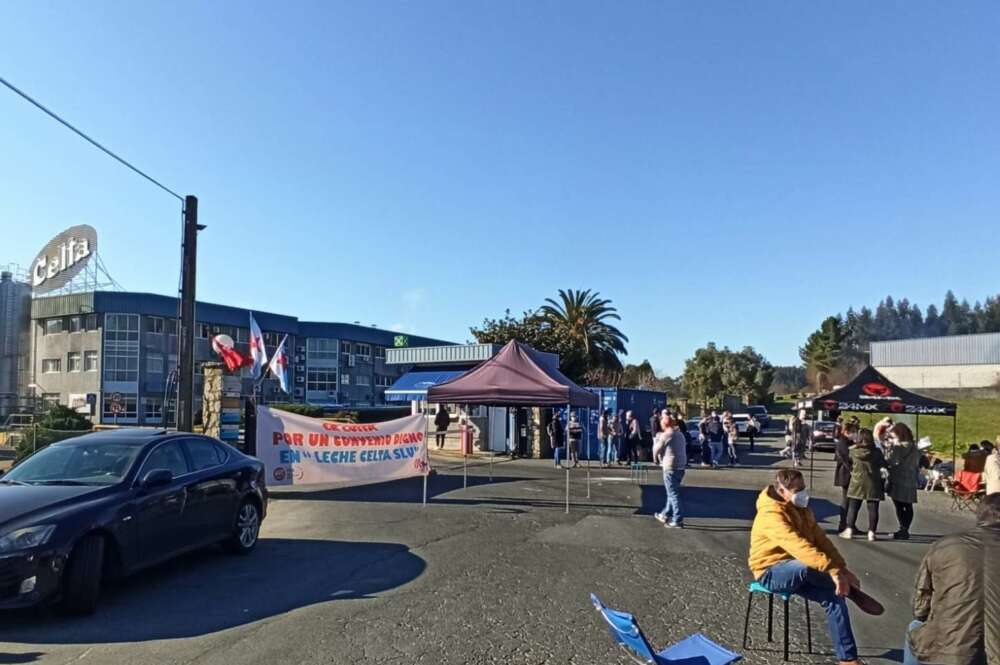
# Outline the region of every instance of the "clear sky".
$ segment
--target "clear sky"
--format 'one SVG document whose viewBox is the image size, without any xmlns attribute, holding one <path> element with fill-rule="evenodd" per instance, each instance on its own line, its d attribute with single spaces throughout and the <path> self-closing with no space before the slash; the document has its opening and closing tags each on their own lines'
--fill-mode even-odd
<svg viewBox="0 0 1000 665">
<path fill-rule="evenodd" d="M 593 288 L 620 307 L 632 362 L 648 358 L 659 369 L 677 374 L 693 350 L 709 340 L 734 347 L 752 345 L 777 364 L 796 363 L 798 347 L 825 315 L 894 295 L 939 304 L 947 288 L 972 301 L 996 292 L 1000 194 L 1000 5 L 995 2 L 458 2 L 6 2 L 0 5 L 0 73 L 180 193 L 198 195 L 202 223 L 198 298 L 320 320 L 361 321 L 461 342 L 483 317 L 535 307 L 559 288 Z M 28 263 L 52 234 L 75 223 L 97 227 L 103 260 L 125 289 L 174 294 L 178 284 L 180 215 L 178 202 L 124 169 L 6 90 L 0 88 L 0 262 Z"/>
</svg>

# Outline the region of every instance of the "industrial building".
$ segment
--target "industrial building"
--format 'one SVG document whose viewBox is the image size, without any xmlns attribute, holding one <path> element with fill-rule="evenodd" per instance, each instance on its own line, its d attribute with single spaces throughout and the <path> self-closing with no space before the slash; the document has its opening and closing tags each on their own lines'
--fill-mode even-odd
<svg viewBox="0 0 1000 665">
<path fill-rule="evenodd" d="M 892 381 L 907 389 L 995 389 L 1000 387 L 1000 333 L 979 334 L 874 342 L 870 346 L 870 364 Z"/>
<path fill-rule="evenodd" d="M 18 348 L 22 363 L 29 371 L 23 372 L 16 391 L 21 400 L 45 400 L 91 411 L 95 422 L 144 425 L 172 423 L 176 388 L 178 299 L 154 294 L 112 291 L 90 291 L 29 299 L 30 310 L 21 314 L 29 343 Z M 384 362 L 388 347 L 444 346 L 451 343 L 357 324 L 301 321 L 295 317 L 253 310 L 253 314 L 262 330 L 269 355 L 287 334 L 286 351 L 293 362 L 290 366 L 291 394 L 282 393 L 274 379 L 263 380 L 261 396 L 264 402 L 290 402 L 349 407 L 385 406 L 385 391 L 407 368 Z M 211 348 L 211 338 L 221 333 L 231 336 L 240 352 L 247 354 L 251 310 L 201 302 L 196 304 L 195 387 L 195 413 L 200 410 L 202 386 L 201 371 L 204 362 L 219 360 Z M 243 368 L 242 394 L 251 395 L 254 382 Z"/>
</svg>

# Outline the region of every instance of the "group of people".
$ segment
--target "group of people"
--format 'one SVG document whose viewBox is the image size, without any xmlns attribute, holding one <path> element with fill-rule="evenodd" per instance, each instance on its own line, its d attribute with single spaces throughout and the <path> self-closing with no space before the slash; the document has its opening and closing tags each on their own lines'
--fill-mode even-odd
<svg viewBox="0 0 1000 665">
<path fill-rule="evenodd" d="M 843 489 L 838 533 L 842 538 L 851 539 L 857 530 L 857 520 L 862 504 L 866 507 L 868 515 L 867 537 L 869 541 L 877 540 L 880 504 L 888 495 L 893 502 L 899 526 L 892 539 L 909 540 L 918 493 L 917 481 L 921 458 L 912 430 L 904 423 L 895 423 L 886 417 L 872 429 L 862 428 L 855 418 L 840 427 L 836 438 L 834 455 L 835 461 L 834 485 Z"/>
<path fill-rule="evenodd" d="M 930 548 L 917 572 L 913 602 L 913 618 L 903 639 L 903 665 L 992 665 L 1000 662 L 1000 575 L 994 574 L 998 563 L 992 559 L 1000 552 L 1000 493 L 989 494 L 979 507 L 977 527 L 941 539 Z M 795 468 L 778 470 L 773 483 L 763 490 L 757 499 L 757 513 L 752 527 L 748 565 L 755 580 L 772 593 L 793 593 L 820 604 L 826 612 L 829 632 L 840 665 L 860 665 L 846 600 L 852 601 L 862 612 L 878 616 L 885 611 L 879 602 L 862 591 L 860 580 L 817 522 L 808 506 L 810 498 L 802 472 Z M 875 445 L 875 434 L 851 427 L 857 440 L 872 439 L 864 455 L 851 454 L 858 459 L 867 458 L 866 466 L 875 466 L 879 457 L 887 458 Z M 889 453 L 891 460 L 908 455 L 903 444 L 907 435 L 894 424 L 890 429 L 891 445 L 902 450 Z"/>
<path fill-rule="evenodd" d="M 739 438 L 739 432 L 731 411 L 724 411 L 721 417 L 715 410 L 708 415 L 703 417 L 698 424 L 698 441 L 700 445 L 702 461 L 700 466 L 717 468 L 721 466 L 724 456 L 728 457 L 729 466 L 735 466 L 739 461 L 736 445 Z M 754 452 L 754 446 L 755 436 L 761 431 L 761 426 L 755 415 L 751 416 L 747 424 L 746 430 L 750 443 L 750 453 Z"/>
<path fill-rule="evenodd" d="M 576 412 L 570 410 L 568 426 L 564 426 L 561 416 L 558 411 L 554 411 L 547 430 L 554 453 L 555 464 L 556 468 L 562 468 L 561 458 L 565 448 L 566 456 L 567 468 L 577 467 L 579 463 L 579 450 L 583 435 L 583 427 Z"/>
</svg>

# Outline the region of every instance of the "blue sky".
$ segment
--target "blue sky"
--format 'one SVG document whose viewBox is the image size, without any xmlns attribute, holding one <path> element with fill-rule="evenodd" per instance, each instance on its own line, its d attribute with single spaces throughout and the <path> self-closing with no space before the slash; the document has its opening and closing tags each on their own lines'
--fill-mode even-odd
<svg viewBox="0 0 1000 665">
<path fill-rule="evenodd" d="M 461 342 L 483 317 L 535 307 L 560 288 L 595 288 L 619 307 L 632 361 L 648 358 L 658 369 L 677 374 L 694 349 L 710 340 L 734 347 L 752 345 L 777 364 L 797 363 L 797 348 L 825 315 L 893 294 L 921 303 L 940 302 L 947 288 L 974 301 L 996 292 L 997 220 L 1000 207 L 1000 6 L 995 3 L 388 2 L 247 3 L 7 1 L 0 9 L 0 73 L 177 191 L 198 195 L 202 223 L 199 298 L 323 320 L 361 321 Z M 72 223 L 91 223 L 99 231 L 102 258 L 127 289 L 174 294 L 178 281 L 180 216 L 178 202 L 119 166 L 4 89 L 0 91 L 0 262 L 28 263 L 49 237 Z"/>
</svg>

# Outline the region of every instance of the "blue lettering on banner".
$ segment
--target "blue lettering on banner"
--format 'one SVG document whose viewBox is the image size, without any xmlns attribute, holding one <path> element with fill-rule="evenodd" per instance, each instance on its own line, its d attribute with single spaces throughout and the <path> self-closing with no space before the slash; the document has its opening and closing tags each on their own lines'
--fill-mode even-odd
<svg viewBox="0 0 1000 665">
<path fill-rule="evenodd" d="M 304 459 L 324 464 L 348 464 L 406 460 L 414 458 L 419 450 L 419 446 L 410 446 L 391 450 L 384 449 L 316 451 L 283 450 L 279 451 L 279 459 L 281 464 L 301 463 Z"/>
<path fill-rule="evenodd" d="M 282 465 L 301 462 L 300 451 L 295 450 L 280 450 L 279 460 Z"/>
</svg>

